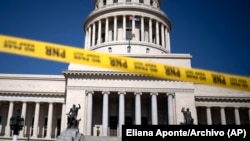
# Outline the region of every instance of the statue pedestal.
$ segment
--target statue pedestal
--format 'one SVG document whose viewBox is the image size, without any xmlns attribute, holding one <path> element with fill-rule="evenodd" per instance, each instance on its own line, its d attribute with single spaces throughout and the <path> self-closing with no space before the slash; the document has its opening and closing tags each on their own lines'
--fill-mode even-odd
<svg viewBox="0 0 250 141">
<path fill-rule="evenodd" d="M 57 137 L 56 141 L 81 141 L 83 137 L 83 134 L 79 133 L 79 130 L 78 129 L 70 128 L 65 130 L 61 133 L 61 135 Z"/>
</svg>

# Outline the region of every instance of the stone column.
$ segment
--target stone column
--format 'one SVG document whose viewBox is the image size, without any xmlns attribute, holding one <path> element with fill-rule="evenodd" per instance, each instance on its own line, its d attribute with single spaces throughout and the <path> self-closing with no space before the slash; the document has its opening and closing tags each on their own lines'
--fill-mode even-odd
<svg viewBox="0 0 250 141">
<path fill-rule="evenodd" d="M 135 35 L 136 37 L 135 30 L 135 21 L 136 20 L 132 19 L 132 33 L 131 37 L 132 35 L 131 39 L 134 40 L 135 40 Z M 133 15 L 133 17 L 134 17 L 134 16 Z"/>
<path fill-rule="evenodd" d="M 108 38 L 109 32 L 108 33 L 109 27 L 109 22 L 108 18 L 106 18 L 105 27 L 105 42 L 108 42 Z"/>
<path fill-rule="evenodd" d="M 125 123 L 125 100 L 124 95 L 125 97 L 126 92 L 118 92 L 119 96 L 119 122 L 118 120 L 119 124 L 119 136 L 122 136 L 122 125 L 126 124 Z"/>
<path fill-rule="evenodd" d="M 103 7 L 104 5 L 103 1 L 101 0 L 99 3 L 99 7 Z"/>
<path fill-rule="evenodd" d="M 114 35 L 113 33 L 114 37 L 115 38 L 113 38 L 115 42 L 117 39 L 117 16 L 114 16 Z"/>
<path fill-rule="evenodd" d="M 108 122 L 109 110 L 109 106 L 108 95 L 111 93 L 107 91 L 104 91 L 102 92 L 103 96 L 103 106 L 102 117 L 103 115 L 102 120 L 102 128 L 103 126 L 102 134 L 103 136 L 107 136 L 108 134 Z"/>
<path fill-rule="evenodd" d="M 220 110 L 221 122 L 222 125 L 226 125 L 226 121 L 225 112 L 225 108 L 224 107 L 220 107 Z"/>
<path fill-rule="evenodd" d="M 165 30 L 165 36 L 166 40 L 165 41 L 166 45 L 166 49 L 168 52 L 169 54 L 171 52 L 170 47 L 170 38 L 169 33 L 167 27 Z"/>
<path fill-rule="evenodd" d="M 85 43 L 84 48 L 87 49 L 88 47 L 88 27 L 85 32 Z"/>
<path fill-rule="evenodd" d="M 161 41 L 162 39 L 161 43 L 163 48 L 165 48 L 165 39 L 164 36 L 165 38 L 164 30 L 164 26 L 165 25 L 161 24 Z"/>
<path fill-rule="evenodd" d="M 90 48 L 92 46 L 91 39 L 92 30 L 91 26 L 89 26 L 88 39 L 88 47 Z"/>
<path fill-rule="evenodd" d="M 153 19 L 149 18 L 149 43 L 152 43 L 152 20 Z"/>
<path fill-rule="evenodd" d="M 141 125 L 141 97 L 142 93 L 140 92 L 136 92 L 134 93 L 135 97 L 135 124 L 137 125 Z"/>
<path fill-rule="evenodd" d="M 86 92 L 87 96 L 88 105 L 87 108 L 88 106 L 87 111 L 87 131 L 86 135 L 91 135 L 92 133 L 92 110 L 93 102 L 92 104 L 93 100 L 93 96 L 94 92 L 92 91 L 88 91 Z"/>
<path fill-rule="evenodd" d="M 101 42 L 101 34 L 102 30 L 101 27 L 102 29 L 101 24 L 101 20 L 99 20 L 98 27 L 98 44 L 102 43 Z"/>
<path fill-rule="evenodd" d="M 144 35 L 145 37 L 144 32 L 144 17 L 141 17 L 141 41 L 144 41 Z"/>
<path fill-rule="evenodd" d="M 169 125 L 173 125 L 174 123 L 174 115 L 173 106 L 174 108 L 173 104 L 173 100 L 175 93 L 167 93 L 168 99 L 168 121 Z"/>
<path fill-rule="evenodd" d="M 156 44 L 159 45 L 159 23 L 160 22 L 156 21 Z"/>
<path fill-rule="evenodd" d="M 126 15 L 123 15 L 123 39 L 126 40 Z"/>
<path fill-rule="evenodd" d="M 10 101 L 9 104 L 8 114 L 7 123 L 5 130 L 5 135 L 6 137 L 10 137 L 11 130 L 10 129 L 10 125 L 9 127 L 10 123 L 10 120 L 13 115 L 14 102 L 12 101 Z"/>
<path fill-rule="evenodd" d="M 94 23 L 93 22 L 93 26 L 92 39 L 92 46 L 94 46 L 96 44 L 95 41 L 96 28 L 96 24 Z"/>
<path fill-rule="evenodd" d="M 52 126 L 52 122 L 53 108 L 53 103 L 49 103 L 48 115 L 47 130 L 46 138 L 49 139 L 51 138 Z"/>
<path fill-rule="evenodd" d="M 65 103 L 62 103 L 62 107 L 61 116 L 61 127 L 60 132 L 63 132 L 65 128 L 66 122 L 67 122 L 66 119 L 65 107 Z"/>
<path fill-rule="evenodd" d="M 151 113 L 152 121 L 152 125 L 157 125 L 158 123 L 158 114 L 157 101 L 157 97 L 158 93 L 154 92 L 152 93 L 151 94 Z"/>
<path fill-rule="evenodd" d="M 238 107 L 235 107 L 234 110 L 235 119 L 236 125 L 240 125 L 241 124 L 240 120 L 239 109 Z"/>
<path fill-rule="evenodd" d="M 34 124 L 33 127 L 33 133 L 32 138 L 37 138 L 38 132 L 38 128 L 39 118 L 40 108 L 40 104 L 41 103 L 37 102 L 35 108 Z"/>
<path fill-rule="evenodd" d="M 210 107 L 206 107 L 206 111 L 207 119 L 207 125 L 212 125 L 212 121 L 211 112 L 211 108 Z"/>
<path fill-rule="evenodd" d="M 19 135 L 20 137 L 24 137 L 24 135 L 26 127 L 25 124 L 26 126 L 25 122 L 26 124 L 26 112 L 27 106 L 27 102 L 23 102 L 22 105 L 22 109 L 21 116 L 24 120 L 24 126 L 22 130 L 21 130 Z"/>
</svg>

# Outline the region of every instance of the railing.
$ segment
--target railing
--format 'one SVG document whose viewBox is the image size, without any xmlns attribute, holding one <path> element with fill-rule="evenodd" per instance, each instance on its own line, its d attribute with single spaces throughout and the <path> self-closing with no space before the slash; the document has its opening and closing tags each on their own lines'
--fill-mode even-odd
<svg viewBox="0 0 250 141">
<path fill-rule="evenodd" d="M 92 15 L 94 13 L 103 11 L 109 8 L 118 7 L 116 6 L 124 7 L 128 7 L 133 8 L 131 7 L 137 8 L 141 8 L 155 11 L 155 12 L 165 15 L 165 13 L 161 11 L 160 7 L 156 7 L 146 4 L 138 3 L 134 3 L 126 2 L 128 3 L 124 2 L 126 3 L 116 3 L 104 5 L 100 7 L 96 8 L 95 9 L 90 15 Z"/>
</svg>

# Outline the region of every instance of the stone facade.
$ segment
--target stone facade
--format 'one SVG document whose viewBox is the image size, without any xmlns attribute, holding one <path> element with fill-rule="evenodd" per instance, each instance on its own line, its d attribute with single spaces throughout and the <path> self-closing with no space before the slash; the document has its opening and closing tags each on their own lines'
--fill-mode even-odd
<svg viewBox="0 0 250 141">
<path fill-rule="evenodd" d="M 0 74 L 0 140 L 10 140 L 12 135 L 9 126 L 9 120 L 15 110 L 20 109 L 25 120 L 25 125 L 24 130 L 20 133 L 19 138 L 23 140 L 27 139 L 42 140 L 56 140 L 56 137 L 66 129 L 67 121 L 66 116 L 73 104 L 80 104 L 81 108 L 78 113 L 78 118 L 81 119 L 79 126 L 79 132 L 91 140 L 93 136 L 112 137 L 121 137 L 121 126 L 127 124 L 146 125 L 144 124 L 155 125 L 159 124 L 168 125 L 173 124 L 177 125 L 181 124 L 184 120 L 181 110 L 183 107 L 189 108 L 194 119 L 195 124 L 250 124 L 250 92 L 241 91 L 225 88 L 215 87 L 192 83 L 179 81 L 167 80 L 145 76 L 140 74 L 135 74 L 102 68 L 75 64 L 69 64 L 68 70 L 62 72 L 62 75 L 35 75 L 13 74 Z M 85 33 L 85 49 L 107 53 L 120 55 L 154 62 L 191 68 L 191 54 L 179 54 L 171 53 L 170 42 L 171 23 L 166 14 L 161 11 L 160 6 L 161 0 L 94 0 L 95 9 L 88 16 L 83 26 Z"/>
</svg>

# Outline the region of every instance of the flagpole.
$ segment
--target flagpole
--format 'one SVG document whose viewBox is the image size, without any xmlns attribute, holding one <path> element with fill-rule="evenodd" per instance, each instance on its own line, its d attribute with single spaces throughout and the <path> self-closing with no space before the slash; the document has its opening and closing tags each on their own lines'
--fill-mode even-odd
<svg viewBox="0 0 250 141">
<path fill-rule="evenodd" d="M 131 35 L 130 33 L 128 40 L 129 38 L 129 44 L 128 49 L 130 53 L 131 46 L 130 45 L 130 40 L 131 40 L 133 35 L 132 30 L 132 23 L 134 18 L 135 17 L 131 16 L 130 15 L 129 20 L 131 20 L 131 22 L 129 22 L 129 27 L 131 27 Z"/>
</svg>

